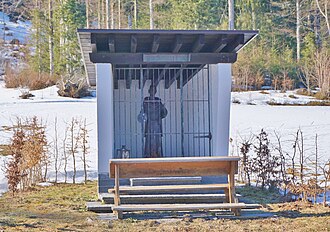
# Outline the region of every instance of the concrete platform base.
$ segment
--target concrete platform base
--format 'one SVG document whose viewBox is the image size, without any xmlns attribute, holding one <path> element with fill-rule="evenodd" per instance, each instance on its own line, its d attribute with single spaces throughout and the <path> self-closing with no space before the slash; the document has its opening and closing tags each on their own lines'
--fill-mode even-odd
<svg viewBox="0 0 330 232">
<path fill-rule="evenodd" d="M 241 216 L 234 216 L 231 212 L 225 211 L 192 212 L 159 212 L 125 213 L 123 218 L 131 218 L 137 220 L 155 220 L 158 222 L 173 222 L 180 221 L 184 218 L 192 218 L 190 219 L 200 218 L 209 220 L 226 219 L 238 220 L 251 219 L 269 218 L 273 217 L 277 217 L 275 213 L 263 211 L 258 209 L 242 209 Z M 118 218 L 112 213 L 102 213 L 98 215 L 98 219 L 103 220 L 115 220 Z"/>
</svg>

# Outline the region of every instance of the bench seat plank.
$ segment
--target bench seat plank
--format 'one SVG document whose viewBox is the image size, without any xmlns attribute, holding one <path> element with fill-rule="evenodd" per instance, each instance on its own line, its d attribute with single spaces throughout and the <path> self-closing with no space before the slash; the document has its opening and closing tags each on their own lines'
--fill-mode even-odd
<svg viewBox="0 0 330 232">
<path fill-rule="evenodd" d="M 163 192 L 170 191 L 180 191 L 199 190 L 218 190 L 225 189 L 229 188 L 229 184 L 202 184 L 198 185 L 170 185 L 150 186 L 120 186 L 119 189 L 120 193 L 138 191 L 148 192 L 157 191 L 165 191 Z M 115 189 L 110 189 L 108 190 L 110 193 L 114 193 Z"/>
<path fill-rule="evenodd" d="M 212 156 L 210 157 L 175 157 L 169 158 L 171 157 L 165 158 L 140 158 L 120 159 L 112 159 L 111 158 L 110 163 L 117 164 L 129 163 L 133 164 L 144 163 L 162 163 L 175 162 L 173 163 L 180 162 L 202 162 L 223 161 L 239 161 L 241 157 L 235 156 Z"/>
<path fill-rule="evenodd" d="M 110 165 L 110 178 L 115 178 L 115 166 L 119 166 L 120 170 L 120 178 L 128 178 L 133 177 L 137 178 L 142 177 L 159 177 L 202 176 L 207 176 L 224 175 L 228 174 L 231 167 L 231 162 L 234 162 L 236 166 L 240 158 L 235 156 L 230 157 L 215 156 L 211 157 L 184 157 L 162 158 L 143 158 L 121 159 L 112 159 L 109 161 Z M 237 173 L 237 166 L 233 172 Z"/>
<path fill-rule="evenodd" d="M 195 161 L 187 162 L 168 162 L 164 162 L 140 163 L 132 164 L 134 163 L 122 163 L 118 164 L 114 163 L 110 163 L 110 178 L 115 178 L 115 166 L 119 166 L 120 172 L 120 178 L 143 177 L 162 177 L 203 176 L 212 176 L 225 175 L 229 174 L 231 167 L 231 162 L 235 161 L 213 161 L 193 162 Z M 233 172 L 237 173 L 237 166 Z M 235 165 L 238 163 L 236 161 Z"/>
<path fill-rule="evenodd" d="M 127 205 L 113 206 L 112 209 L 118 211 L 169 211 L 202 210 L 206 210 L 227 209 L 245 209 L 260 208 L 261 206 L 257 204 L 234 203 L 220 203 L 218 204 L 141 204 Z"/>
</svg>

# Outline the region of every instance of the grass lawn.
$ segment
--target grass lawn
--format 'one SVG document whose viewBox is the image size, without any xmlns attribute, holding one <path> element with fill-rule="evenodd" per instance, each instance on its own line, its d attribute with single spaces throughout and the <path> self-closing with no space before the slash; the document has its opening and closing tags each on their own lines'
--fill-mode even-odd
<svg viewBox="0 0 330 232">
<path fill-rule="evenodd" d="M 273 204 L 267 204 L 267 211 L 276 212 L 276 217 L 264 219 L 245 220 L 221 219 L 217 218 L 209 219 L 195 219 L 187 218 L 171 220 L 137 220 L 130 218 L 121 221 L 117 220 L 110 221 L 97 219 L 97 214 L 85 211 L 85 202 L 97 199 L 96 192 L 96 182 L 91 182 L 86 185 L 82 184 L 60 184 L 48 187 L 37 187 L 13 197 L 8 193 L 0 198 L 0 231 L 112 231 L 199 231 L 290 231 L 330 231 L 330 207 L 314 206 L 297 202 L 293 203 L 274 203 L 275 195 L 258 193 L 256 198 L 251 197 L 252 201 L 258 201 L 264 197 L 267 201 L 269 195 Z M 241 194 L 251 195 L 252 189 L 242 189 Z M 262 205 L 267 203 L 263 200 Z"/>
</svg>

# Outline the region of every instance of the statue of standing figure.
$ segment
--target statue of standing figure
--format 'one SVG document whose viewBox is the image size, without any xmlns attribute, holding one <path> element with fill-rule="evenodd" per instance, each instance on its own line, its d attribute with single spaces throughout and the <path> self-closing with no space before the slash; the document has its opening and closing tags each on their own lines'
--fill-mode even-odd
<svg viewBox="0 0 330 232">
<path fill-rule="evenodd" d="M 143 104 L 143 108 L 139 114 L 138 119 L 141 123 L 145 122 L 144 133 L 145 140 L 144 149 L 144 158 L 152 158 L 163 157 L 162 146 L 162 120 L 166 117 L 168 112 L 164 105 L 161 101 L 161 99 L 155 96 L 157 91 L 156 86 L 151 85 L 148 92 L 149 92 L 150 96 L 144 98 Z"/>
</svg>

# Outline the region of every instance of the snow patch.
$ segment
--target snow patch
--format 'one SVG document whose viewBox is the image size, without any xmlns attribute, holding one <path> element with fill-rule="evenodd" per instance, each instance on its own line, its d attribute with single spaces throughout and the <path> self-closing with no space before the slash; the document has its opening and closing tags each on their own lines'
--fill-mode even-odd
<svg viewBox="0 0 330 232">
<path fill-rule="evenodd" d="M 275 103 L 275 104 L 292 105 L 296 104 L 303 105 L 308 103 L 312 101 L 320 101 L 313 97 L 300 95 L 296 94 L 296 91 L 288 91 L 284 93 L 279 92 L 281 91 L 274 90 L 270 90 L 268 91 L 259 91 L 237 92 L 232 92 L 232 101 L 233 103 L 237 103 L 245 105 L 268 105 L 268 102 Z"/>
<path fill-rule="evenodd" d="M 54 185 L 53 184 L 49 182 L 40 182 L 42 183 L 38 183 L 37 185 L 42 187 L 46 187 Z"/>
<path fill-rule="evenodd" d="M 10 42 L 14 39 L 18 39 L 21 43 L 25 43 L 28 41 L 31 31 L 31 29 L 32 25 L 30 21 L 24 21 L 26 22 L 18 21 L 17 23 L 11 22 L 10 23 L 8 15 L 3 13 L 4 12 L 0 12 L 0 39 L 5 39 L 6 42 Z M 9 30 L 4 30 L 4 29 L 8 29 Z"/>
</svg>

